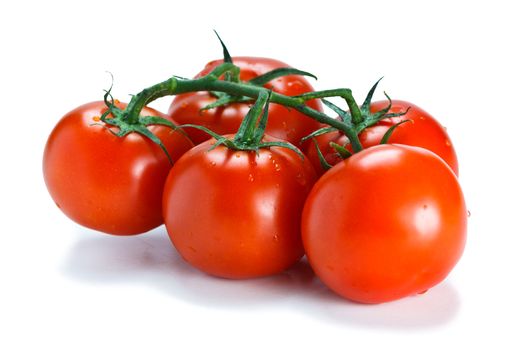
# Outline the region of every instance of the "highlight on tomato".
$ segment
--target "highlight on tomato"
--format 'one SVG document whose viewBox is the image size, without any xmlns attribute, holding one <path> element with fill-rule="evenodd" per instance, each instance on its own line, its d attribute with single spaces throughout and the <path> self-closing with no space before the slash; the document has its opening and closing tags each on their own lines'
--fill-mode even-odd
<svg viewBox="0 0 524 350">
<path fill-rule="evenodd" d="M 172 242 L 180 254 L 188 263 L 202 271 L 215 276 L 234 279 L 259 277 L 279 273 L 297 262 L 304 255 L 300 234 L 300 218 L 305 199 L 316 178 L 315 172 L 309 162 L 296 147 L 291 144 L 263 134 L 269 108 L 268 93 L 262 93 L 245 118 L 237 134 L 222 136 L 207 130 L 214 138 L 196 146 L 181 157 L 171 170 L 165 185 L 163 203 L 165 225 Z M 259 122 L 255 124 L 261 112 L 265 102 L 265 107 Z M 200 126 L 193 126 L 202 130 L 206 130 Z"/>
<path fill-rule="evenodd" d="M 308 261 L 319 278 L 333 291 L 350 300 L 363 303 L 381 303 L 424 292 L 443 280 L 459 260 L 465 246 L 467 221 L 467 212 L 463 195 L 456 176 L 448 165 L 434 153 L 419 147 L 386 144 L 370 147 L 342 161 L 326 172 L 313 187 L 305 203 L 302 219 L 302 237 Z"/>
<path fill-rule="evenodd" d="M 177 124 L 194 124 L 203 126 L 221 135 L 236 133 L 244 117 L 253 103 L 252 99 L 247 99 L 242 96 L 234 96 L 223 93 L 200 91 L 176 95 L 169 109 L 168 114 Z M 224 59 L 209 62 L 202 71 L 197 74 L 195 78 L 203 77 L 224 62 L 231 62 L 240 68 L 239 81 L 248 83 L 257 86 L 262 86 L 284 95 L 295 96 L 314 91 L 310 83 L 305 79 L 304 75 L 314 77 L 312 74 L 297 70 L 290 70 L 290 66 L 276 59 L 256 57 L 231 57 L 222 42 L 224 50 Z M 322 124 L 294 109 L 275 103 L 271 103 L 269 109 L 269 117 L 266 129 L 266 134 L 289 142 L 303 149 L 300 142 L 302 138 L 320 128 Z M 196 145 L 210 138 L 207 133 L 197 129 L 188 129 L 187 133 Z M 322 112 L 322 104 L 316 99 L 308 100 L 306 105 Z"/>
<path fill-rule="evenodd" d="M 160 112 L 147 107 L 142 110 L 140 118 L 134 121 L 125 118 L 120 114 L 127 104 L 116 101 L 110 102 L 106 100 L 87 103 L 72 110 L 61 119 L 50 134 L 44 151 L 43 162 L 44 179 L 50 194 L 56 204 L 69 218 L 83 226 L 110 234 L 121 235 L 131 235 L 146 232 L 162 224 L 162 195 L 164 183 L 173 162 L 194 145 L 181 131 L 173 130 L 173 124 Z"/>
</svg>

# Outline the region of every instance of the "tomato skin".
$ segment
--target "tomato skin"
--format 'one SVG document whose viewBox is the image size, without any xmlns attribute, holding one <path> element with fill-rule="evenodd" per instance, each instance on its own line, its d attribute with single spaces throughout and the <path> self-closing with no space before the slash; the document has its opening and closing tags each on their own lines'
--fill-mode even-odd
<svg viewBox="0 0 524 350">
<path fill-rule="evenodd" d="M 360 152 L 338 164 L 323 175 L 312 189 L 305 203 L 302 220 L 302 236 L 306 254 L 312 267 L 321 280 L 333 291 L 350 300 L 363 303 L 381 303 L 424 292 L 444 279 L 460 258 L 466 242 L 467 212 L 462 192 L 457 179 L 450 168 L 434 153 L 418 147 L 388 144 L 371 147 Z"/>
<path fill-rule="evenodd" d="M 260 149 L 257 157 L 256 152 L 236 151 L 220 146 L 208 152 L 216 140 L 208 140 L 189 151 L 175 164 L 166 181 L 163 202 L 165 224 L 172 242 L 180 254 L 189 264 L 211 275 L 231 279 L 254 278 L 278 273 L 291 266 L 304 255 L 300 234 L 300 220 L 303 203 L 316 178 L 316 174 L 306 158 L 302 159 L 293 151 L 279 147 Z M 277 139 L 266 137 L 266 141 Z"/>
<path fill-rule="evenodd" d="M 391 108 L 388 113 L 399 113 L 407 110 L 408 107 L 411 107 L 408 113 L 403 116 L 385 119 L 365 130 L 358 136 L 364 148 L 378 145 L 384 135 L 390 127 L 404 120 L 410 119 L 414 122 L 405 123 L 396 128 L 389 139 L 388 143 L 393 144 L 402 144 L 421 147 L 429 150 L 435 153 L 443 159 L 452 169 L 458 177 L 458 162 L 455 150 L 446 131 L 435 118 L 421 108 L 409 102 L 398 100 L 393 100 Z M 319 147 L 329 164 L 334 165 L 342 160 L 329 145 L 330 142 L 334 142 L 340 145 L 346 145 L 349 139 L 342 133 L 337 131 L 316 137 Z M 311 161 L 318 174 L 322 174 L 325 172 L 320 163 L 315 146 L 312 142 L 308 147 L 306 154 Z M 387 107 L 389 101 L 378 101 L 371 104 L 370 109 L 373 114 Z M 351 147 L 349 144 L 345 147 L 351 151 Z"/>
<path fill-rule="evenodd" d="M 199 111 L 204 107 L 217 100 L 207 92 L 196 92 L 183 94 L 176 96 L 169 109 L 168 115 L 179 124 L 196 124 L 204 126 L 221 135 L 235 133 L 252 104 L 246 103 L 235 103 L 225 107 L 221 107 L 208 110 Z M 266 130 L 267 134 L 277 138 L 285 140 L 299 147 L 301 138 L 322 127 L 320 123 L 291 108 L 272 103 L 269 108 L 269 118 Z M 233 57 L 233 63 L 241 68 L 240 79 L 244 81 L 249 80 L 274 69 L 289 66 L 283 62 L 269 58 L 247 57 Z M 304 77 L 295 75 L 276 78 L 264 86 L 270 88 L 275 92 L 290 96 L 313 91 L 312 87 Z M 191 139 L 197 144 L 209 139 L 209 135 L 197 129 L 188 129 L 187 131 Z M 204 69 L 195 78 L 202 77 L 221 64 L 224 60 L 216 60 L 208 63 Z M 322 106 L 319 100 L 312 100 L 307 102 L 308 106 L 322 112 Z"/>
<path fill-rule="evenodd" d="M 171 167 L 168 159 L 159 146 L 141 135 L 133 133 L 121 138 L 114 135 L 104 126 L 93 124 L 100 123 L 99 118 L 107 109 L 103 101 L 97 101 L 82 105 L 66 114 L 51 132 L 44 151 L 43 166 L 44 177 L 48 190 L 58 207 L 72 220 L 86 227 L 115 235 L 131 235 L 145 232 L 162 224 L 161 202 L 164 181 Z M 193 146 L 192 142 L 185 136 L 164 126 L 153 125 L 147 128 L 161 139 L 174 161 Z M 142 110 L 142 115 L 165 117 L 162 113 L 147 107 Z M 126 104 L 118 103 L 118 108 L 125 108 Z"/>
</svg>

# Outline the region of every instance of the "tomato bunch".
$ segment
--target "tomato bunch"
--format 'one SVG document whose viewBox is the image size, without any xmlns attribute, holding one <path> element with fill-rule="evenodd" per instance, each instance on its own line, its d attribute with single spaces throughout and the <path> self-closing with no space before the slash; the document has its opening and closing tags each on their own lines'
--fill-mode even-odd
<svg viewBox="0 0 524 350">
<path fill-rule="evenodd" d="M 115 235 L 130 235 L 146 232 L 164 223 L 174 247 L 189 264 L 211 275 L 232 279 L 260 277 L 279 273 L 291 266 L 305 255 L 316 274 L 334 292 L 350 300 L 363 303 L 381 303 L 424 292 L 443 280 L 460 259 L 466 240 L 467 210 L 459 182 L 457 156 L 446 130 L 428 113 L 408 101 L 390 100 L 371 103 L 373 89 L 360 107 L 356 104 L 348 90 L 315 91 L 302 75 L 309 75 L 274 59 L 242 57 L 231 58 L 224 47 L 225 59 L 211 62 L 192 80 L 175 77 L 144 90 L 125 104 L 113 99 L 106 93 L 104 100 L 83 105 L 66 114 L 51 132 L 44 152 L 43 167 L 46 185 L 57 206 L 70 218 L 83 226 Z M 340 115 L 337 120 L 323 114 L 321 97 L 340 96 L 348 101 L 348 111 L 323 101 Z M 165 95 L 176 95 L 167 115 L 145 106 L 152 100 Z"/>
</svg>

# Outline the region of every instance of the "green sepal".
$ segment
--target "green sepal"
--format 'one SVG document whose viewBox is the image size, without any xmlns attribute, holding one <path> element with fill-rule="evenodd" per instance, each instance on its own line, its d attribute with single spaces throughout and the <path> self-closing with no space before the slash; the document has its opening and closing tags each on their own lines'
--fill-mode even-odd
<svg viewBox="0 0 524 350">
<path fill-rule="evenodd" d="M 385 119 L 402 116 L 406 115 L 409 111 L 411 107 L 408 107 L 405 111 L 397 113 L 389 113 L 383 114 L 379 112 L 366 119 L 359 125 L 358 125 L 356 129 L 358 133 L 359 133 L 368 127 L 374 125 L 380 121 Z"/>
<path fill-rule="evenodd" d="M 259 120 L 257 126 L 254 131 L 253 143 L 256 144 L 260 144 L 261 141 L 264 135 L 268 119 L 269 109 L 271 96 L 272 94 L 272 90 L 270 90 L 265 103 L 264 108 L 262 115 Z"/>
<path fill-rule="evenodd" d="M 140 116 L 139 119 L 139 123 L 143 125 L 149 126 L 150 125 L 161 125 L 166 126 L 170 128 L 174 131 L 178 132 L 189 138 L 189 135 L 182 129 L 172 122 L 164 118 L 156 116 Z"/>
<path fill-rule="evenodd" d="M 219 40 L 221 45 L 223 49 L 223 61 L 229 63 L 233 63 L 232 58 L 226 46 L 216 30 L 213 30 Z"/>
<path fill-rule="evenodd" d="M 388 113 L 384 115 L 383 119 L 396 117 L 403 116 L 407 114 L 411 108 L 411 106 L 409 106 L 404 112 L 394 113 Z"/>
<path fill-rule="evenodd" d="M 308 76 L 313 78 L 317 80 L 316 76 L 308 72 L 289 67 L 285 67 L 281 68 L 277 68 L 261 75 L 252 79 L 247 82 L 254 85 L 261 86 L 277 78 L 284 76 L 293 75 L 297 75 Z"/>
<path fill-rule="evenodd" d="M 107 72 L 110 74 L 111 78 L 111 84 L 108 90 L 104 90 L 105 93 L 103 97 L 104 101 L 104 102 L 108 108 L 114 107 L 114 100 L 112 95 L 111 94 L 114 82 L 114 77 L 112 73 L 111 72 Z M 111 100 L 109 103 L 108 96 Z"/>
<path fill-rule="evenodd" d="M 388 106 L 374 114 L 373 116 L 376 116 L 381 117 L 387 113 L 390 109 L 392 105 L 392 101 L 388 94 L 385 91 L 384 94 L 386 97 L 388 101 Z M 380 120 L 379 118 L 378 120 Z"/>
<path fill-rule="evenodd" d="M 104 102 L 108 109 L 101 115 L 100 120 L 103 124 L 97 123 L 92 125 L 101 125 L 106 128 L 109 132 L 118 137 L 124 137 L 129 134 L 135 132 L 140 134 L 159 146 L 167 157 L 170 163 L 173 164 L 173 161 L 168 151 L 162 141 L 146 127 L 150 125 L 162 125 L 182 133 L 187 136 L 185 132 L 177 127 L 175 124 L 168 120 L 157 116 L 139 116 L 137 120 L 133 121 L 129 120 L 128 116 L 125 111 L 120 109 L 115 105 L 113 95 L 112 97 L 111 92 L 113 85 L 112 81 L 110 88 L 104 92 Z M 114 131 L 106 125 L 110 125 L 119 128 L 117 132 Z M 114 118 L 107 118 L 111 113 Z"/>
<path fill-rule="evenodd" d="M 206 133 L 217 141 L 216 143 L 212 145 L 208 151 L 210 151 L 221 145 L 223 145 L 231 149 L 235 149 L 235 150 L 239 149 L 234 141 L 216 133 L 208 128 L 205 127 L 200 125 L 192 124 L 184 124 L 179 126 L 179 128 L 185 128 L 189 127 L 197 129 L 202 131 Z"/>
<path fill-rule="evenodd" d="M 344 147 L 334 142 L 330 142 L 329 144 L 337 153 L 340 157 L 340 158 L 345 159 L 349 158 L 349 157 L 353 154 Z"/>
<path fill-rule="evenodd" d="M 228 96 L 228 94 L 226 93 L 214 91 L 208 91 L 209 94 L 218 99 L 219 99 L 225 96 Z"/>
<path fill-rule="evenodd" d="M 372 87 L 368 93 L 366 98 L 364 102 L 361 107 L 361 110 L 366 113 L 369 113 L 371 101 L 375 91 L 378 85 L 383 78 L 382 76 Z"/>
<path fill-rule="evenodd" d="M 339 130 L 333 127 L 324 127 L 322 128 L 317 130 L 302 138 L 300 142 L 301 143 L 302 143 L 309 139 L 328 133 L 336 131 L 340 131 Z"/>
<path fill-rule="evenodd" d="M 207 79 L 214 80 L 218 79 L 224 74 L 228 72 L 232 73 L 234 77 L 235 76 L 239 76 L 240 72 L 240 68 L 232 63 L 226 62 L 217 66 L 210 72 L 206 75 L 199 79 Z"/>
<path fill-rule="evenodd" d="M 207 105 L 200 109 L 200 111 L 208 110 L 211 109 L 226 105 L 232 102 L 234 98 L 231 96 L 227 94 L 223 94 L 217 95 L 219 94 L 213 94 L 217 99 L 216 101 Z"/>
<path fill-rule="evenodd" d="M 321 99 L 322 102 L 329 108 L 339 115 L 346 124 L 350 124 L 352 123 L 352 119 L 351 114 L 346 111 L 345 111 L 334 104 L 325 99 Z"/>
<path fill-rule="evenodd" d="M 199 110 L 202 111 L 207 110 L 219 107 L 226 106 L 230 104 L 235 103 L 249 102 L 253 101 L 253 99 L 248 97 L 242 96 L 241 97 L 233 96 L 226 94 L 222 95 L 224 96 L 218 97 L 217 101 L 214 102 L 209 104 Z"/>
<path fill-rule="evenodd" d="M 149 139 L 160 147 L 168 158 L 169 161 L 172 166 L 174 163 L 168 151 L 162 141 L 146 127 L 144 126 L 137 126 L 133 131 L 141 134 Z"/>
<path fill-rule="evenodd" d="M 179 129 L 174 123 L 164 118 L 156 116 L 140 116 L 139 119 L 140 124 L 148 126 L 151 125 L 163 125 L 168 127 L 174 130 Z"/>
<path fill-rule="evenodd" d="M 237 143 L 252 144 L 255 136 L 255 132 L 257 124 L 257 121 L 267 101 L 269 101 L 269 93 L 266 91 L 262 91 L 257 99 L 244 118 L 235 136 L 234 141 Z"/>
<path fill-rule="evenodd" d="M 208 150 L 208 152 L 213 150 L 219 146 L 223 144 L 225 145 L 227 143 L 228 139 L 224 137 L 219 137 L 216 141 Z M 227 148 L 227 145 L 226 146 Z"/>
<path fill-rule="evenodd" d="M 295 152 L 301 159 L 302 160 L 304 160 L 304 156 L 300 149 L 290 143 L 281 141 L 272 141 L 268 142 L 259 143 L 258 148 L 281 147 L 286 148 L 291 150 Z"/>
<path fill-rule="evenodd" d="M 389 140 L 392 134 L 398 126 L 407 122 L 414 122 L 410 119 L 407 119 L 395 124 L 388 129 L 381 139 L 380 144 L 386 144 Z"/>
<path fill-rule="evenodd" d="M 102 114 L 100 118 L 102 122 L 106 123 L 107 121 L 107 116 L 112 113 L 114 118 L 110 119 L 115 119 L 119 117 L 123 117 L 123 111 L 119 109 L 119 108 L 115 106 L 113 97 L 110 93 L 111 91 L 111 87 L 109 90 L 105 91 L 104 98 L 104 102 L 106 105 L 108 109 Z M 108 97 L 110 97 L 111 101 L 108 100 Z"/>
<path fill-rule="evenodd" d="M 240 83 L 240 68 L 231 62 L 224 62 L 213 69 L 206 75 L 199 79 L 210 80 L 215 80 L 219 79 L 223 74 L 225 81 L 231 81 L 236 83 Z M 222 101 L 229 97 L 239 99 L 243 98 L 243 96 L 231 97 L 233 96 L 225 92 L 213 91 L 208 91 L 211 95 Z M 208 109 L 214 108 L 219 106 L 210 107 L 209 105 L 203 108 Z M 227 104 L 228 103 L 220 102 L 223 104 Z"/>
<path fill-rule="evenodd" d="M 188 127 L 197 129 L 202 131 L 206 133 L 210 136 L 217 140 L 218 140 L 222 138 L 226 139 L 224 137 L 205 127 L 200 125 L 192 124 L 182 124 L 184 125 L 179 125 L 178 127 L 183 129 L 184 128 L 188 128 Z"/>
<path fill-rule="evenodd" d="M 214 31 L 216 35 L 219 40 L 223 50 L 223 62 L 225 63 L 229 63 L 233 64 L 233 61 L 231 56 L 226 46 L 216 30 L 214 30 Z M 240 82 L 239 74 L 239 70 L 238 72 L 231 72 L 227 71 L 229 72 L 225 72 L 224 80 L 227 81 Z"/>
<path fill-rule="evenodd" d="M 319 158 L 320 163 L 323 169 L 327 171 L 328 170 L 333 167 L 327 161 L 321 151 L 317 141 L 318 140 L 314 139 L 313 140 L 317 153 L 317 155 Z"/>
<path fill-rule="evenodd" d="M 138 120 L 142 120 L 144 118 L 152 118 L 153 120 L 149 120 L 150 124 L 146 124 L 139 122 L 135 124 L 128 123 L 125 119 L 120 116 L 112 118 L 106 118 L 107 114 L 103 119 L 101 119 L 104 123 L 118 128 L 118 132 L 114 132 L 114 131 L 107 127 L 106 128 L 114 135 L 118 137 L 124 137 L 129 134 L 133 132 L 138 133 L 147 138 L 159 146 L 165 154 L 169 160 L 170 164 L 173 164 L 173 161 L 168 151 L 162 141 L 153 133 L 146 127 L 149 125 L 158 124 L 168 126 L 164 123 L 158 123 L 154 122 L 154 118 L 155 119 L 160 117 L 143 117 Z"/>
</svg>

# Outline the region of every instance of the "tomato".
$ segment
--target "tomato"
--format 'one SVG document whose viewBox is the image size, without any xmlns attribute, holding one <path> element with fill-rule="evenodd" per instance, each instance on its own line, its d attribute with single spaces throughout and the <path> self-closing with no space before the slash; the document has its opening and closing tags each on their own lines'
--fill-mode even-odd
<svg viewBox="0 0 524 350">
<path fill-rule="evenodd" d="M 202 108 L 216 101 L 216 98 L 207 92 L 196 92 L 183 94 L 176 96 L 169 109 L 168 115 L 179 124 L 196 124 L 204 126 L 222 135 L 236 132 L 252 103 L 234 103 L 227 106 L 201 111 Z M 322 127 L 320 123 L 291 108 L 276 104 L 270 104 L 269 119 L 266 130 L 266 134 L 285 140 L 299 147 L 301 138 Z M 268 58 L 240 57 L 233 57 L 233 63 L 240 67 L 240 80 L 246 81 L 277 68 L 290 67 L 281 61 Z M 313 91 L 312 87 L 304 77 L 296 75 L 291 75 L 275 79 L 263 86 L 271 89 L 275 92 L 290 96 L 297 95 Z M 191 139 L 197 144 L 209 139 L 209 135 L 197 129 L 188 129 L 187 131 Z M 204 70 L 195 77 L 202 77 L 221 64 L 224 60 L 216 60 L 207 64 Z M 321 103 L 317 100 L 309 100 L 306 105 L 317 110 L 322 111 Z"/>
<path fill-rule="evenodd" d="M 43 160 L 44 179 L 50 194 L 58 207 L 71 219 L 86 227 L 117 235 L 128 235 L 142 233 L 162 224 L 161 200 L 164 182 L 171 167 L 168 157 L 157 144 L 137 133 L 131 133 L 124 137 L 117 137 L 105 126 L 100 125 L 100 117 L 107 109 L 103 101 L 97 101 L 83 105 L 67 113 L 59 122 L 50 135 L 45 148 Z M 174 161 L 193 146 L 192 142 L 184 135 L 165 126 L 155 125 L 147 128 L 161 140 Z M 141 114 L 149 116 L 164 116 L 159 112 L 150 108 L 144 108 Z M 125 108 L 125 103 L 117 103 L 118 108 Z"/>
<path fill-rule="evenodd" d="M 408 113 L 402 116 L 384 119 L 375 125 L 363 130 L 359 137 L 364 148 L 378 145 L 384 135 L 390 127 L 404 120 L 412 120 L 412 123 L 404 123 L 396 128 L 389 139 L 388 143 L 395 143 L 421 147 L 430 150 L 439 156 L 453 169 L 454 173 L 458 175 L 458 163 L 456 154 L 453 146 L 445 128 L 427 112 L 413 104 L 405 101 L 393 100 L 391 108 L 388 113 L 399 113 L 405 111 L 410 107 Z M 348 144 L 348 138 L 339 131 L 326 134 L 316 137 L 320 149 L 329 164 L 334 165 L 342 160 L 329 144 L 334 142 L 340 145 L 346 145 L 347 150 L 351 150 L 351 145 Z M 306 154 L 319 174 L 321 174 L 325 172 L 320 163 L 315 145 L 312 143 L 308 145 Z M 370 109 L 373 114 L 387 107 L 389 101 L 379 101 L 371 104 Z"/>
<path fill-rule="evenodd" d="M 316 175 L 308 160 L 289 149 L 280 147 L 262 148 L 257 152 L 231 150 L 223 146 L 210 150 L 216 140 L 208 140 L 189 151 L 174 165 L 167 179 L 164 192 L 163 205 L 165 224 L 172 242 L 183 258 L 193 266 L 211 275 L 234 279 L 258 277 L 277 273 L 291 266 L 304 255 L 300 234 L 300 220 L 303 204 L 310 189 L 314 183 Z M 274 141 L 278 139 L 266 136 L 263 141 Z"/>
<path fill-rule="evenodd" d="M 464 249 L 466 237 L 467 212 L 462 192 L 456 177 L 450 168 L 434 153 L 418 147 L 388 144 L 371 147 L 353 155 L 326 172 L 313 187 L 305 203 L 302 221 L 302 236 L 306 254 L 312 267 L 321 280 L 336 293 L 351 300 L 363 303 L 380 303 L 423 292 L 442 281 L 458 261 Z"/>
</svg>

